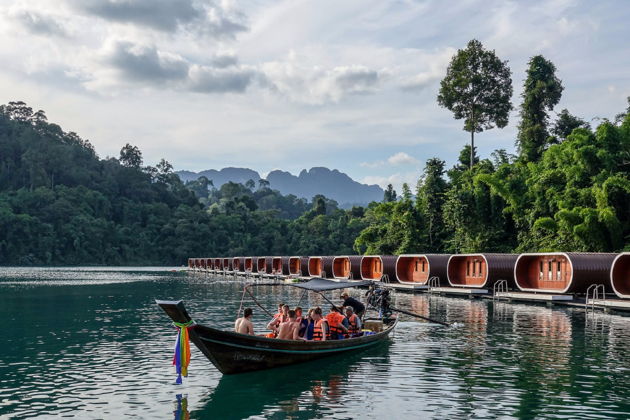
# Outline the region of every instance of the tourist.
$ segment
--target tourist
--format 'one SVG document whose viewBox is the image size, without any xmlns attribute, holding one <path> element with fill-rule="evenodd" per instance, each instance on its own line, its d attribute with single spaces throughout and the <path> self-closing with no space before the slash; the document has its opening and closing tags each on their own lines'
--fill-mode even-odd
<svg viewBox="0 0 630 420">
<path fill-rule="evenodd" d="M 348 332 L 348 330 L 343 324 L 345 318 L 343 314 L 339 312 L 338 308 L 332 304 L 330 311 L 326 316 L 326 320 L 327 320 L 330 331 L 330 338 L 334 340 L 335 339 L 343 339 Z"/>
<path fill-rule="evenodd" d="M 364 314 L 365 310 L 365 306 L 361 302 L 354 298 L 350 296 L 346 291 L 341 294 L 341 298 L 344 299 L 342 306 L 347 307 L 349 306 L 353 308 L 354 313 L 360 318 L 362 318 Z"/>
<path fill-rule="evenodd" d="M 298 306 L 298 307 L 295 308 L 296 318 L 296 322 L 298 322 L 299 326 L 299 335 L 300 337 L 304 337 L 309 323 L 308 319 L 307 319 L 303 316 L 303 312 L 302 308 Z"/>
<path fill-rule="evenodd" d="M 307 327 L 305 332 L 304 337 L 307 340 L 313 340 L 315 321 L 313 318 L 313 314 L 314 308 L 310 308 L 306 318 L 308 323 L 307 322 Z"/>
<path fill-rule="evenodd" d="M 361 330 L 361 321 L 359 317 L 355 314 L 353 309 L 351 306 L 347 306 L 345 309 L 346 318 L 349 324 L 347 337 L 351 338 L 358 335 Z"/>
<path fill-rule="evenodd" d="M 285 322 L 289 320 L 288 314 L 289 310 L 289 306 L 285 304 L 280 304 L 278 307 L 278 313 L 276 313 L 271 321 L 267 325 L 267 329 L 271 330 L 277 334 L 278 326 L 283 322 Z"/>
<path fill-rule="evenodd" d="M 243 334 L 254 335 L 254 329 L 253 324 L 251 320 L 253 316 L 253 312 L 251 308 L 246 308 L 244 311 L 244 316 L 236 320 L 235 325 L 235 332 Z"/>
<path fill-rule="evenodd" d="M 325 341 L 328 339 L 329 331 L 327 320 L 323 318 L 322 311 L 320 307 L 315 307 L 312 312 L 312 318 L 314 322 L 313 335 L 313 341 Z"/>
<path fill-rule="evenodd" d="M 277 338 L 287 340 L 296 340 L 300 339 L 299 334 L 299 324 L 296 320 L 296 315 L 295 311 L 291 310 L 287 313 L 289 318 L 287 321 L 281 323 L 278 329 L 278 334 Z"/>
</svg>

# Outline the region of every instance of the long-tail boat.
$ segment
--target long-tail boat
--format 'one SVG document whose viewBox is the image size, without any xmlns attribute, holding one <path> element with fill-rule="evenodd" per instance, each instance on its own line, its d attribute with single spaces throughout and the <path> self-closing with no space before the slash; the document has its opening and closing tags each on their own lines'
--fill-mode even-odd
<svg viewBox="0 0 630 420">
<path fill-rule="evenodd" d="M 370 347 L 386 339 L 396 326 L 397 317 L 387 317 L 379 319 L 383 322 L 383 330 L 379 332 L 362 332 L 359 336 L 345 339 L 320 341 L 288 340 L 236 333 L 194 323 L 182 301 L 165 301 L 157 300 L 156 302 L 174 322 L 180 328 L 185 328 L 190 339 L 198 348 L 214 365 L 222 374 L 232 374 L 272 368 L 309 361 L 329 356 L 338 356 L 348 352 L 353 352 Z M 243 295 L 251 287 L 265 285 L 295 287 L 319 294 L 327 300 L 322 292 L 332 290 L 372 285 L 372 281 L 352 282 L 337 282 L 320 278 L 316 278 L 304 283 L 254 283 L 246 285 Z"/>
</svg>

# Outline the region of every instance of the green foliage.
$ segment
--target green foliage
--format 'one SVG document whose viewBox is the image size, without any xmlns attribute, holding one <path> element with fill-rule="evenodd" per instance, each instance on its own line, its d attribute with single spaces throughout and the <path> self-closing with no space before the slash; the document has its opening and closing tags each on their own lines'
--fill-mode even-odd
<svg viewBox="0 0 630 420">
<path fill-rule="evenodd" d="M 519 126 L 517 141 L 521 159 L 527 162 L 538 160 L 549 142 L 548 121 L 548 114 L 559 101 L 561 97 L 563 89 L 561 82 L 555 75 L 556 68 L 552 62 L 547 60 L 540 54 L 530 59 L 522 96 L 523 100 L 520 112 L 521 120 Z M 565 119 L 561 122 L 563 126 L 568 121 L 565 114 Z"/>
<path fill-rule="evenodd" d="M 448 67 L 446 76 L 441 82 L 439 93 L 437 98 L 438 104 L 453 112 L 455 119 L 464 119 L 464 130 L 471 133 L 471 168 L 474 161 L 472 154 L 474 150 L 474 133 L 497 127 L 502 128 L 506 126 L 512 106 L 511 102 L 512 90 L 511 72 L 506 61 L 502 61 L 496 56 L 495 52 L 486 50 L 479 41 L 472 39 L 465 49 L 460 49 L 452 59 Z"/>
<path fill-rule="evenodd" d="M 587 122 L 577 117 L 570 114 L 567 109 L 563 109 L 558 115 L 558 118 L 551 129 L 551 133 L 555 136 L 556 140 L 565 140 L 573 131 L 575 129 L 580 127 L 590 129 L 590 124 Z"/>
<path fill-rule="evenodd" d="M 397 193 L 396 192 L 393 188 L 392 184 L 388 184 L 387 188 L 385 190 L 384 195 L 383 202 L 392 202 L 396 201 L 397 197 Z"/>
</svg>

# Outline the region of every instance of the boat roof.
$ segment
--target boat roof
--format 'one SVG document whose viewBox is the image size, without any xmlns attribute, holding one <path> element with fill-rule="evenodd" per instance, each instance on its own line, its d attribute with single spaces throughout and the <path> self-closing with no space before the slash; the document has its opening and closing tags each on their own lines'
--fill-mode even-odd
<svg viewBox="0 0 630 420">
<path fill-rule="evenodd" d="M 341 289 L 358 287 L 371 285 L 374 282 L 370 281 L 353 281 L 339 282 L 321 278 L 315 278 L 303 283 L 290 283 L 292 286 L 304 289 L 316 291 L 324 291 Z"/>
<path fill-rule="evenodd" d="M 374 282 L 369 280 L 363 281 L 351 281 L 341 282 L 320 278 L 314 278 L 306 282 L 296 283 L 255 283 L 248 286 L 265 285 L 286 286 L 299 288 L 318 292 L 325 291 L 358 287 L 365 286 L 370 286 Z"/>
</svg>

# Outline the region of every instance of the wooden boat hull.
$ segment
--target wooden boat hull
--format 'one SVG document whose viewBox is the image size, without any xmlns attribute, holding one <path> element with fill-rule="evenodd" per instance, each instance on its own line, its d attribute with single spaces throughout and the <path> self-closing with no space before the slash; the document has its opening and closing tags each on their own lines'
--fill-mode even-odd
<svg viewBox="0 0 630 420">
<path fill-rule="evenodd" d="M 189 330 L 190 339 L 214 365 L 220 371 L 224 374 L 233 374 L 266 369 L 300 363 L 348 352 L 355 352 L 372 346 L 386 339 L 396 326 L 397 322 L 394 318 L 383 332 L 351 339 L 323 341 L 322 342 L 308 341 L 281 340 L 259 336 L 251 336 L 228 331 L 224 331 L 210 327 L 197 324 Z M 176 322 L 187 322 L 191 319 L 187 313 L 181 301 L 157 301 L 158 305 Z"/>
</svg>

